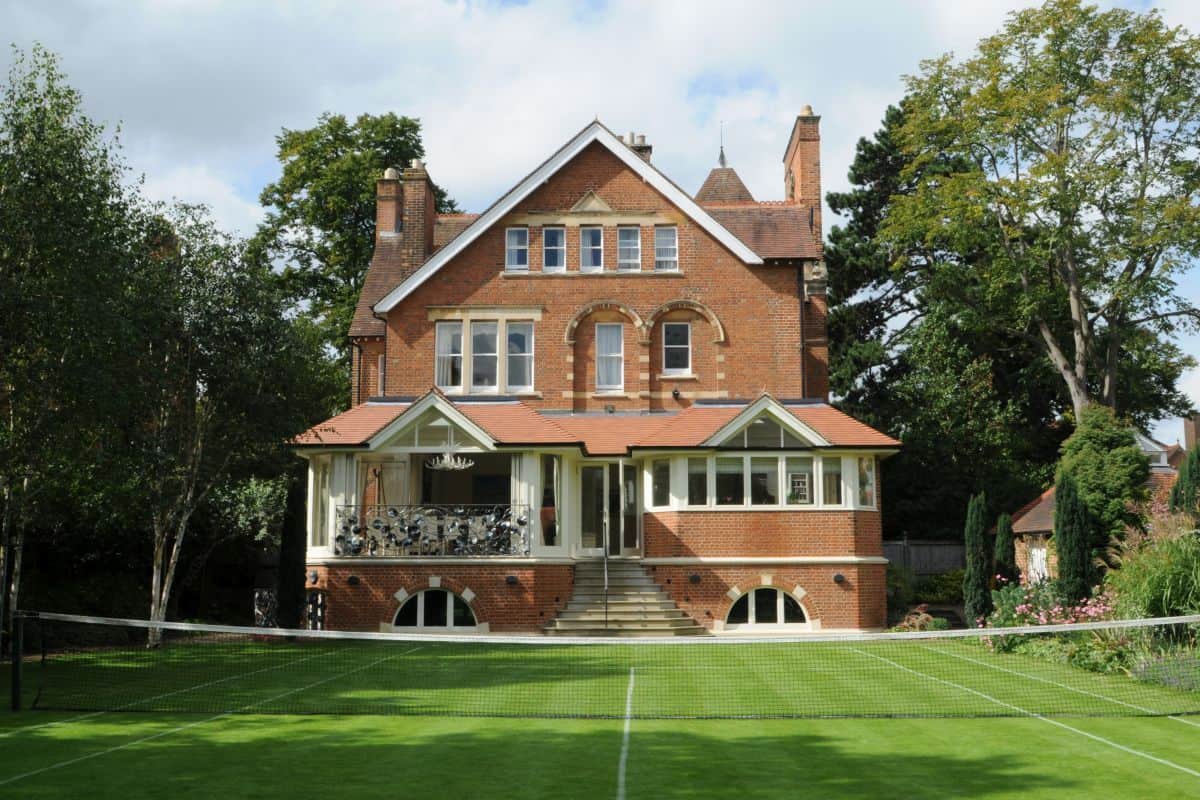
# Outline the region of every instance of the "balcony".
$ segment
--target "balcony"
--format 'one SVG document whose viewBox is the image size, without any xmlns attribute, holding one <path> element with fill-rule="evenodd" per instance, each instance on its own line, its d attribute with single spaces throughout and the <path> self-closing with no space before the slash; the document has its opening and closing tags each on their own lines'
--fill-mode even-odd
<svg viewBox="0 0 1200 800">
<path fill-rule="evenodd" d="M 427 505 L 418 506 L 396 505 L 369 505 L 341 506 L 337 508 L 333 551 L 336 556 L 370 558 L 438 557 L 483 557 L 528 556 L 530 552 L 529 516 L 527 507 L 518 505 Z"/>
</svg>

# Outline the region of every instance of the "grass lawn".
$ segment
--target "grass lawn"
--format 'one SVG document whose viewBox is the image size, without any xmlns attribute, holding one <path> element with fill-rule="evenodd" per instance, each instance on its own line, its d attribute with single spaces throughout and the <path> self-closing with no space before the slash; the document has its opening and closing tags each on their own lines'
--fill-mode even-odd
<svg viewBox="0 0 1200 800">
<path fill-rule="evenodd" d="M 347 797 L 535 798 L 694 797 L 1200 797 L 1200 716 L 1142 716 L 1200 711 L 1198 695 L 1090 672 L 961 642 L 713 645 L 481 646 L 444 643 L 276 643 L 195 641 L 161 650 L 97 651 L 26 665 L 26 702 L 47 709 L 0 714 L 0 797 L 282 797 L 321 793 Z M 705 719 L 741 715 L 798 718 Z"/>
</svg>

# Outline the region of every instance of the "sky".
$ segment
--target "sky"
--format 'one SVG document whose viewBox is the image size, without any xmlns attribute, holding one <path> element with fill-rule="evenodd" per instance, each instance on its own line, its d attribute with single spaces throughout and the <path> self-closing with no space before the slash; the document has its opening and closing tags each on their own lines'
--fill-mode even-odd
<svg viewBox="0 0 1200 800">
<path fill-rule="evenodd" d="M 921 61 L 949 51 L 967 55 L 980 38 L 999 29 L 1007 12 L 1029 3 L 988 0 L 811 0 L 712 2 L 705 0 L 584 0 L 580 2 L 253 2 L 206 0 L 95 2 L 8 0 L 0 7 L 0 42 L 27 49 L 37 41 L 59 54 L 71 82 L 83 93 L 87 114 L 118 130 L 126 158 L 151 198 L 206 203 L 224 228 L 249 234 L 264 214 L 257 196 L 279 173 L 274 140 L 281 129 L 311 127 L 321 113 L 396 113 L 421 118 L 429 172 L 467 211 L 481 211 L 592 119 L 598 118 L 618 133 L 638 132 L 654 146 L 654 163 L 683 187 L 694 192 L 715 164 L 723 121 L 726 155 L 757 199 L 781 199 L 783 191 L 782 155 L 796 113 L 807 103 L 821 116 L 824 189 L 843 190 L 856 141 L 876 131 L 886 106 L 902 97 L 904 75 L 916 72 Z M 1156 4 L 1167 21 L 1200 32 L 1200 2 L 1170 0 Z M 1178 419 L 1156 425 L 1153 434 L 1170 444 L 1182 435 Z M 1184 295 L 1200 301 L 1200 266 L 1180 285 Z M 1200 369 L 1187 374 L 1183 387 L 1200 408 Z M 1200 336 L 1192 335 L 1180 344 L 1200 356 Z M 0 68 L 6 75 L 12 52 L 0 50 Z M 1150 4 L 1131 0 L 1120 4 L 1143 10 Z M 825 214 L 827 229 L 838 218 Z"/>
</svg>

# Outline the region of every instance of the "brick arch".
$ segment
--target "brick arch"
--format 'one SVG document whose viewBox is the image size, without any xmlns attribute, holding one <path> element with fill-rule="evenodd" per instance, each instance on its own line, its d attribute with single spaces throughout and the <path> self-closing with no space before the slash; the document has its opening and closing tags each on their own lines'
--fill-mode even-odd
<svg viewBox="0 0 1200 800">
<path fill-rule="evenodd" d="M 734 605 L 744 597 L 748 598 L 755 590 L 762 588 L 777 590 L 792 598 L 801 609 L 805 617 L 805 622 L 811 626 L 820 624 L 820 619 L 815 616 L 811 606 L 804 601 L 809 597 L 809 593 L 798 584 L 791 589 L 764 580 L 744 589 L 736 584 L 727 596 L 727 602 L 724 606 L 721 619 L 724 623 L 728 625 L 728 617 Z M 737 592 L 736 596 L 731 596 L 734 594 L 733 589 Z"/>
<path fill-rule="evenodd" d="M 726 339 L 725 328 L 713 310 L 703 303 L 688 299 L 676 299 L 663 304 L 651 312 L 642 330 L 645 342 L 649 342 L 651 331 L 659 319 L 668 312 L 680 310 L 690 310 L 706 319 L 714 331 L 714 343 L 723 343 Z"/>
<path fill-rule="evenodd" d="M 615 311 L 625 316 L 632 322 L 638 330 L 643 332 L 647 330 L 646 324 L 638 313 L 626 304 L 613 300 L 600 300 L 585 305 L 573 316 L 566 328 L 564 336 L 564 342 L 569 345 L 575 345 L 576 332 L 581 322 L 595 312 L 607 310 Z"/>
<path fill-rule="evenodd" d="M 403 585 L 392 594 L 392 599 L 396 601 L 388 619 L 390 624 L 394 624 L 395 619 L 401 608 L 418 594 L 430 590 L 446 590 L 467 604 L 475 618 L 476 626 L 487 624 L 483 617 L 479 596 L 463 581 L 453 577 L 441 576 L 439 586 L 430 585 L 428 575 L 419 575 L 416 580 L 408 581 L 402 581 L 402 584 L 412 584 L 411 591 L 408 585 Z M 403 600 L 398 600 L 396 596 L 402 588 L 405 593 Z M 471 596 L 469 600 L 463 594 L 467 591 L 471 591 Z"/>
</svg>

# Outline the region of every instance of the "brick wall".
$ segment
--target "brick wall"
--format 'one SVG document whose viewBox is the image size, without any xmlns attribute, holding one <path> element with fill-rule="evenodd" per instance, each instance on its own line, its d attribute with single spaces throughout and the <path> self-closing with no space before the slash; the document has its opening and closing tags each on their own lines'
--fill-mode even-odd
<svg viewBox="0 0 1200 800">
<path fill-rule="evenodd" d="M 732 511 L 647 511 L 644 517 L 644 544 L 646 557 L 732 556 L 743 557 L 825 556 L 882 556 L 880 513 L 876 511 Z"/>
<path fill-rule="evenodd" d="M 710 629 L 719 621 L 723 623 L 736 599 L 729 593 L 735 586 L 740 594 L 760 586 L 769 585 L 794 594 L 797 587 L 804 590 L 800 602 L 812 620 L 819 620 L 821 629 L 876 629 L 884 627 L 886 614 L 885 564 L 861 565 L 763 566 L 715 566 L 709 565 L 655 566 L 648 568 L 656 581 L 685 612 Z M 835 574 L 842 574 L 845 580 L 838 584 L 834 579 Z M 699 576 L 698 584 L 691 581 L 692 575 Z"/>
<path fill-rule="evenodd" d="M 494 305 L 542 308 L 542 318 L 535 326 L 536 396 L 527 401 L 535 407 L 598 410 L 612 404 L 620 410 L 681 408 L 699 398 L 757 396 L 763 389 L 781 398 L 802 397 L 798 266 L 747 266 L 691 221 L 599 144 L 594 144 L 527 198 L 508 218 L 487 231 L 388 315 L 387 394 L 419 395 L 428 389 L 433 371 L 435 333 L 428 306 Z M 567 274 L 541 272 L 541 227 L 530 226 L 530 273 L 505 274 L 504 227 L 526 215 L 567 211 L 590 189 L 619 213 L 653 215 L 678 227 L 679 273 L 654 274 L 654 226 L 642 226 L 642 274 L 619 274 L 616 270 L 616 225 L 605 225 L 605 273 L 598 275 L 579 275 L 579 228 L 567 227 Z M 660 379 L 661 332 L 657 325 L 645 336 L 631 316 L 609 308 L 587 315 L 573 328 L 581 309 L 593 302 L 608 299 L 626 306 L 643 321 L 670 300 L 693 300 L 710 308 L 724 326 L 726 341 L 716 344 L 714 328 L 699 314 L 687 311 L 672 312 L 672 318 L 692 320 L 696 380 Z M 611 319 L 625 322 L 625 398 L 594 397 L 594 322 Z M 823 315 L 810 315 L 810 325 L 816 326 Z M 679 387 L 679 401 L 670 395 Z"/>
<path fill-rule="evenodd" d="M 513 631 L 536 632 L 556 616 L 569 600 L 573 584 L 573 567 L 566 565 L 507 566 L 501 565 L 421 564 L 407 565 L 357 563 L 345 565 L 312 565 L 308 569 L 317 573 L 319 579 L 306 587 L 327 592 L 326 627 L 332 630 L 378 631 L 381 623 L 390 624 L 401 605 L 393 595 L 402 588 L 411 595 L 430 587 L 430 576 L 440 577 L 440 587 L 460 595 L 468 587 L 475 595 L 469 604 L 479 623 L 488 623 L 491 631 Z M 518 584 L 510 586 L 505 582 L 508 575 L 516 576 Z M 350 584 L 350 576 L 358 577 L 358 585 Z"/>
<path fill-rule="evenodd" d="M 1027 578 L 1030 543 L 1037 541 L 1045 541 L 1047 545 L 1047 567 L 1048 577 L 1057 578 L 1057 557 L 1053 542 L 1049 536 L 1040 534 L 1026 534 L 1015 537 L 1014 542 L 1016 565 L 1020 574 L 1020 581 L 1022 585 L 1028 583 Z"/>
</svg>

